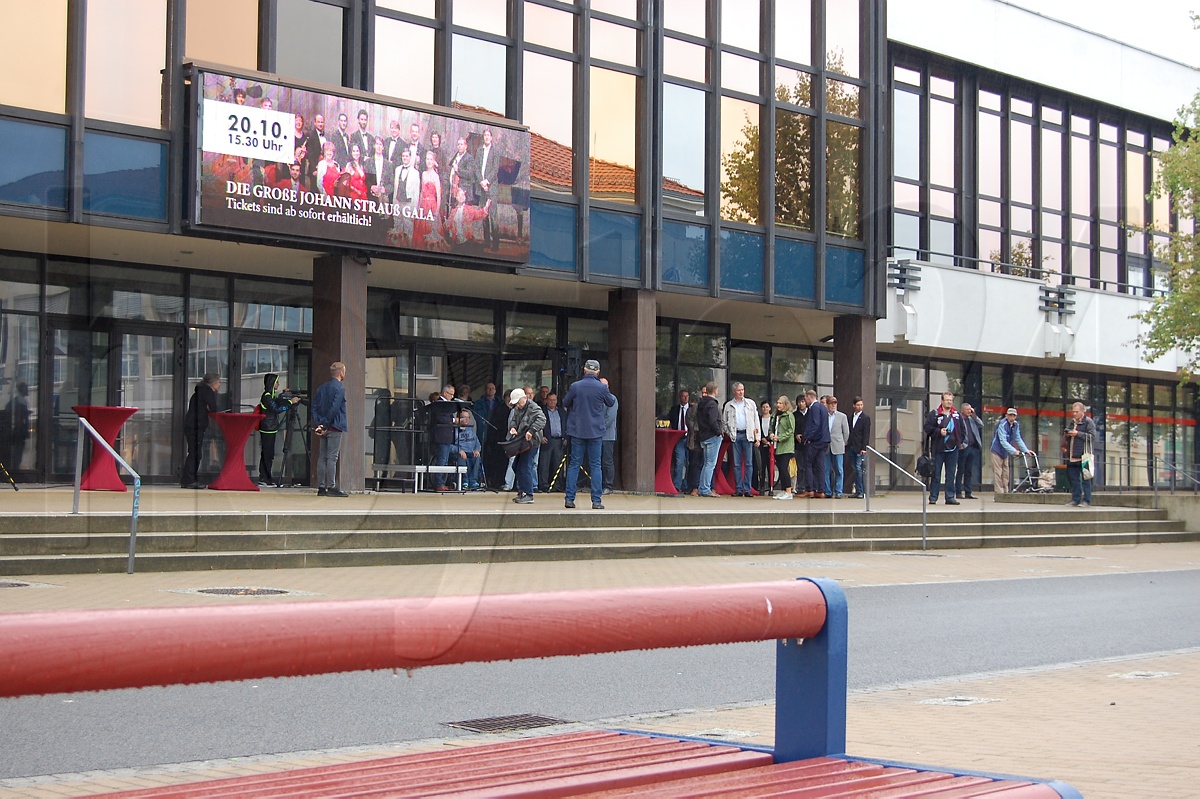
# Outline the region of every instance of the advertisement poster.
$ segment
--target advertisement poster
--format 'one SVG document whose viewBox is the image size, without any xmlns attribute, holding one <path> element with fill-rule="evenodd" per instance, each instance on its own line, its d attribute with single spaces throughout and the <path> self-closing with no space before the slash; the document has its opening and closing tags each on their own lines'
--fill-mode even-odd
<svg viewBox="0 0 1200 799">
<path fill-rule="evenodd" d="M 529 255 L 529 133 L 501 125 L 273 84 L 242 77 L 197 71 L 193 79 L 200 87 L 195 143 L 198 153 L 198 197 L 193 218 L 195 226 L 310 240 L 324 245 L 377 251 L 406 250 L 525 263 Z"/>
</svg>

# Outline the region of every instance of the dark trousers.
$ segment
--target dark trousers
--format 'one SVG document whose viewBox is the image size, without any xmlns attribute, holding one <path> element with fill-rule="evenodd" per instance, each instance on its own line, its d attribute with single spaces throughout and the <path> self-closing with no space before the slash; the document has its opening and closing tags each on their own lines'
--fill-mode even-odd
<svg viewBox="0 0 1200 799">
<path fill-rule="evenodd" d="M 980 461 L 981 449 L 977 447 L 967 447 L 959 451 L 957 470 L 955 481 L 955 495 L 964 495 L 968 497 L 973 497 L 972 487 L 973 475 L 976 468 Z"/>
<path fill-rule="evenodd" d="M 687 470 L 687 486 L 690 491 L 698 490 L 701 472 L 703 467 L 704 457 L 703 451 L 699 448 L 688 451 Z"/>
<path fill-rule="evenodd" d="M 1082 461 L 1067 461 L 1067 476 L 1072 496 L 1072 502 L 1077 503 L 1084 502 L 1090 504 L 1092 500 L 1092 480 L 1083 480 Z"/>
<path fill-rule="evenodd" d="M 954 498 L 954 482 L 956 477 L 958 458 L 958 449 L 953 449 L 946 451 L 937 451 L 933 452 L 934 468 L 930 490 L 930 500 L 935 502 L 938 498 L 942 480 L 943 468 L 945 473 L 945 495 L 948 500 Z"/>
<path fill-rule="evenodd" d="M 614 488 L 615 484 L 615 466 L 614 462 L 615 452 L 615 440 L 603 440 L 602 445 L 602 476 L 603 490 L 611 492 Z"/>
<path fill-rule="evenodd" d="M 186 488 L 196 484 L 198 479 L 198 473 L 202 455 L 202 450 L 205 434 L 205 430 L 185 430 L 186 455 L 182 467 L 181 486 Z"/>
<path fill-rule="evenodd" d="M 777 452 L 774 457 L 778 473 L 778 477 L 781 489 L 786 491 L 792 488 L 790 473 L 791 464 L 793 457 L 793 453 L 779 453 Z M 771 487 L 767 485 L 768 492 Z"/>
<path fill-rule="evenodd" d="M 809 442 L 804 449 L 804 472 L 806 483 L 806 491 L 824 492 L 824 488 L 826 480 L 826 473 L 827 457 L 829 446 L 828 442 L 819 443 Z"/>
<path fill-rule="evenodd" d="M 260 431 L 259 437 L 260 443 L 259 481 L 270 483 L 275 483 L 272 471 L 276 448 L 277 433 L 273 431 Z"/>
<path fill-rule="evenodd" d="M 553 490 L 560 490 L 564 482 L 565 469 L 559 469 L 562 463 L 565 450 L 563 438 L 549 438 L 546 443 L 542 445 L 538 463 L 538 478 L 539 490 L 544 493 Z M 550 485 L 553 480 L 555 485 Z M 558 479 L 554 480 L 557 474 Z"/>
</svg>

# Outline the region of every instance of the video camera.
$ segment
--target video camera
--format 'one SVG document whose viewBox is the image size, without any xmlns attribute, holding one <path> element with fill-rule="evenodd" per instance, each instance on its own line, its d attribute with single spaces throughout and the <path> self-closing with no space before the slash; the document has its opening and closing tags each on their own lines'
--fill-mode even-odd
<svg viewBox="0 0 1200 799">
<path fill-rule="evenodd" d="M 309 402 L 308 391 L 287 389 L 279 393 L 279 397 L 284 400 L 289 402 L 294 398 L 299 398 L 299 404 L 308 406 Z"/>
</svg>

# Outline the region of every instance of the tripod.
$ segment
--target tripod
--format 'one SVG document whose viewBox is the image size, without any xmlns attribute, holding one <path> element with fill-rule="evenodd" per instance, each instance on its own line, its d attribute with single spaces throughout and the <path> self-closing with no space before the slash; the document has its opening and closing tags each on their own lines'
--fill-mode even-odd
<svg viewBox="0 0 1200 799">
<path fill-rule="evenodd" d="M 2 461 L 0 461 L 0 472 L 2 472 L 12 487 L 14 491 L 19 491 L 19 488 L 16 484 L 13 478 Z"/>
<path fill-rule="evenodd" d="M 290 458 L 293 433 L 297 426 L 298 410 L 299 405 L 308 405 L 307 399 L 290 406 L 286 412 L 286 420 L 282 428 L 284 432 L 284 442 L 282 450 L 282 457 L 283 461 L 280 472 L 277 487 L 292 486 L 294 477 L 291 473 L 291 462 Z M 311 461 L 310 445 L 306 425 L 301 427 L 303 433 L 301 439 L 303 443 L 307 462 Z"/>
</svg>

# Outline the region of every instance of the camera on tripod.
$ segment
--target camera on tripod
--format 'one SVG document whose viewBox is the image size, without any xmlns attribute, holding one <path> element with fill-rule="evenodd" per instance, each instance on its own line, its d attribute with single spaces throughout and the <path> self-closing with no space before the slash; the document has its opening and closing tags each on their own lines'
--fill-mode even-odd
<svg viewBox="0 0 1200 799">
<path fill-rule="evenodd" d="M 279 397 L 284 400 L 289 402 L 294 398 L 299 399 L 299 404 L 307 406 L 309 403 L 308 391 L 287 389 L 279 393 Z"/>
</svg>

